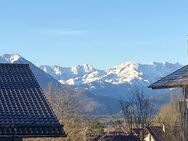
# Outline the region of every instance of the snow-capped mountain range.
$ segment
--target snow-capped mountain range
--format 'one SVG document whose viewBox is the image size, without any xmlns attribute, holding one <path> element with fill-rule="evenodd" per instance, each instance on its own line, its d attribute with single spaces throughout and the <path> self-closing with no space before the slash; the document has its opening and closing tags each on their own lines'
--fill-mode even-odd
<svg viewBox="0 0 188 141">
<path fill-rule="evenodd" d="M 166 75 L 176 70 L 182 66 L 176 62 L 175 64 L 166 62 L 162 63 L 142 64 L 134 62 L 127 62 L 106 70 L 100 70 L 95 68 L 91 65 L 88 64 L 80 65 L 75 66 L 66 68 L 54 65 L 54 66 L 43 65 L 39 67 L 52 76 L 56 79 L 61 83 L 63 84 L 74 85 L 81 86 L 79 85 L 89 84 L 95 82 L 104 82 L 116 85 L 123 84 L 132 84 L 136 82 L 134 81 L 140 82 L 143 84 L 148 85 Z"/>
<path fill-rule="evenodd" d="M 52 66 L 48 65 L 41 65 L 39 68 L 18 54 L 5 54 L 0 57 L 0 63 L 23 63 L 30 64 L 31 69 L 32 69 L 42 86 L 47 86 L 47 83 L 53 83 L 54 85 L 61 86 L 57 81 L 63 84 L 69 85 L 75 89 L 86 89 L 95 94 L 104 95 L 114 97 L 121 95 L 128 92 L 131 86 L 135 85 L 140 86 L 148 91 L 147 86 L 153 82 L 178 69 L 182 66 L 177 63 L 170 63 L 166 62 L 160 63 L 142 64 L 134 62 L 126 62 L 111 68 L 104 70 L 100 70 L 95 68 L 91 65 L 87 64 L 70 67 L 63 67 L 55 65 Z"/>
<path fill-rule="evenodd" d="M 170 63 L 166 62 L 160 63 L 142 64 L 134 62 L 126 62 L 111 68 L 104 70 L 99 70 L 88 64 L 74 66 L 72 67 L 67 67 L 67 68 L 54 65 L 52 66 L 44 65 L 40 66 L 41 69 L 52 76 L 56 79 L 63 84 L 70 85 L 73 89 L 77 90 L 81 90 L 83 89 L 87 90 L 96 95 L 108 96 L 112 98 L 119 99 L 123 97 L 127 97 L 131 92 L 133 88 L 137 87 L 143 90 L 146 95 L 149 95 L 165 93 L 169 93 L 169 90 L 161 90 L 153 91 L 147 87 L 152 83 L 165 76 L 182 67 L 179 63 Z"/>
</svg>

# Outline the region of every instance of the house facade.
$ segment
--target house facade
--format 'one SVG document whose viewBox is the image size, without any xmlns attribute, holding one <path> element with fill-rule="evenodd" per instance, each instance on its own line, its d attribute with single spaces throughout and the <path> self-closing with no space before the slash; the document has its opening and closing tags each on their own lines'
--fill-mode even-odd
<svg viewBox="0 0 188 141">
<path fill-rule="evenodd" d="M 181 114 L 181 131 L 180 136 L 181 134 L 182 141 L 188 141 L 188 65 L 185 66 L 161 79 L 149 86 L 149 88 L 156 89 L 173 88 L 182 88 L 183 98 L 180 102 L 179 100 L 179 110 Z"/>
</svg>

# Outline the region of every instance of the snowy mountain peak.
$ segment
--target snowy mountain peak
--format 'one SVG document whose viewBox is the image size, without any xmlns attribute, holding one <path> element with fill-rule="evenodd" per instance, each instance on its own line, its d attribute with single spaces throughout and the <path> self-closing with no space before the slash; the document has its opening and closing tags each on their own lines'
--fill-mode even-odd
<svg viewBox="0 0 188 141">
<path fill-rule="evenodd" d="M 116 74 L 122 75 L 127 73 L 128 71 L 131 72 L 132 70 L 132 72 L 137 70 L 139 65 L 138 63 L 134 62 L 126 62 L 128 63 L 123 63 L 112 68 L 106 71 L 109 73 L 111 72 L 112 74 L 112 72 Z"/>
<path fill-rule="evenodd" d="M 2 62 L 7 63 L 13 63 L 17 61 L 21 58 L 23 58 L 17 53 L 13 54 L 6 54 L 2 55 L 1 60 L 5 60 Z"/>
<path fill-rule="evenodd" d="M 95 71 L 94 67 L 92 65 L 86 64 L 82 64 L 84 65 L 78 65 L 71 67 L 71 70 L 73 73 L 78 75 L 79 74 L 87 73 Z"/>
<path fill-rule="evenodd" d="M 61 69 L 61 67 L 57 66 L 53 66 L 54 70 L 57 75 L 61 75 L 62 74 Z"/>
<path fill-rule="evenodd" d="M 12 63 L 13 63 L 19 60 L 21 57 L 19 54 L 13 54 L 12 56 L 11 54 L 10 61 Z"/>
<path fill-rule="evenodd" d="M 107 75 L 104 77 L 108 78 L 104 81 L 111 83 L 116 84 L 131 83 L 132 80 L 136 78 L 138 78 L 138 80 L 141 74 L 138 70 L 139 64 L 135 62 L 131 61 L 133 62 L 130 61 L 130 62 L 123 63 L 112 68 L 107 70 Z"/>
<path fill-rule="evenodd" d="M 97 73 L 95 74 L 96 70 L 98 72 L 92 65 L 86 64 L 82 64 L 84 65 L 78 65 L 70 67 L 65 67 L 55 66 L 57 65 L 50 66 L 44 65 L 40 66 L 41 69 L 48 73 L 52 76 L 58 80 L 63 84 L 74 85 L 80 85 L 84 83 L 92 81 L 93 79 L 91 80 L 89 80 L 97 75 Z M 88 75 L 91 74 L 94 73 L 93 75 Z"/>
<path fill-rule="evenodd" d="M 59 67 L 41 66 L 40 68 L 48 73 L 61 82 L 61 83 L 71 85 L 78 85 L 89 84 L 94 82 L 98 83 L 105 82 L 112 84 L 123 84 L 142 83 L 147 84 L 147 85 L 155 80 L 159 79 L 165 75 L 166 75 L 172 72 L 181 67 L 181 66 L 182 65 L 165 62 L 166 63 L 158 63 L 154 62 L 153 64 L 141 64 L 131 61 L 130 62 L 126 62 L 109 69 L 105 70 L 99 70 L 94 68 L 90 65 L 89 64 L 79 65 L 67 68 Z"/>
<path fill-rule="evenodd" d="M 91 72 L 95 70 L 95 69 L 92 65 L 88 64 L 84 64 L 83 67 L 86 72 Z"/>
</svg>

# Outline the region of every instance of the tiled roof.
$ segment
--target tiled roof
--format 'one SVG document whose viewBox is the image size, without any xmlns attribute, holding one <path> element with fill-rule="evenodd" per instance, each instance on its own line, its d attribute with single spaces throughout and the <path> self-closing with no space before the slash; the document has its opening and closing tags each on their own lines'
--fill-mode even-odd
<svg viewBox="0 0 188 141">
<path fill-rule="evenodd" d="M 185 66 L 174 72 L 165 77 L 150 85 L 149 87 L 153 89 L 167 88 L 180 87 L 184 87 L 188 86 L 188 65 Z"/>
<path fill-rule="evenodd" d="M 17 126 L 2 126 L 4 125 L 0 126 L 0 137 L 19 137 L 23 138 L 25 137 L 27 138 L 32 137 L 30 138 L 35 137 L 60 137 L 65 136 L 64 133 L 63 127 L 60 125 L 56 125 L 52 126 L 52 125 L 47 126 L 49 125 L 41 126 L 37 125 L 33 126 L 31 125 L 23 126 L 25 125 Z"/>
<path fill-rule="evenodd" d="M 33 74 L 31 70 L 27 64 L 0 64 L 0 137 L 9 136 L 25 137 L 56 136 L 64 136 L 65 134 L 63 128 L 60 124 L 49 105 L 47 100 L 43 94 L 38 83 Z"/>
</svg>

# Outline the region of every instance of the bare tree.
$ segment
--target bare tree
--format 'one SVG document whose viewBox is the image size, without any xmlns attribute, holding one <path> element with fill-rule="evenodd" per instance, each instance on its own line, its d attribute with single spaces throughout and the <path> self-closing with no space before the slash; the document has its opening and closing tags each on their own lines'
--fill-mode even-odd
<svg viewBox="0 0 188 141">
<path fill-rule="evenodd" d="M 103 129 L 101 125 L 96 121 L 94 119 L 90 119 L 90 118 L 84 115 L 84 113 L 81 108 L 81 104 L 78 97 L 76 93 L 69 91 L 68 93 L 63 90 L 59 89 L 59 90 L 54 89 L 50 84 L 47 90 L 46 88 L 45 94 L 49 100 L 49 101 L 53 108 L 60 121 L 64 124 L 64 128 L 67 134 L 67 136 L 66 141 L 86 141 L 91 138 L 94 137 L 98 136 L 102 134 L 103 134 Z"/>
<path fill-rule="evenodd" d="M 132 102 L 131 102 L 128 100 L 120 100 L 120 102 L 119 100 L 120 104 L 123 116 L 126 124 L 127 124 L 129 131 L 130 132 L 132 132 L 133 125 L 134 111 L 133 107 L 134 107 Z"/>
<path fill-rule="evenodd" d="M 151 118 L 154 112 L 152 111 L 154 111 L 154 107 L 152 101 L 149 97 L 150 96 L 145 96 L 143 90 L 141 88 L 135 87 L 136 88 L 132 90 L 131 97 L 132 97 L 130 102 L 134 103 L 133 104 L 134 116 L 136 125 L 140 128 L 143 128 L 150 125 L 151 123 Z"/>
<path fill-rule="evenodd" d="M 133 126 L 139 128 L 141 132 L 140 137 L 141 135 L 142 141 L 144 137 L 144 131 L 145 127 L 150 126 L 154 108 L 153 105 L 153 104 L 150 98 L 146 96 L 141 88 L 135 86 L 132 90 L 129 97 L 125 100 L 120 100 L 120 103 L 122 112 L 125 122 L 128 126 L 131 132 L 132 132 L 132 130 Z"/>
</svg>

